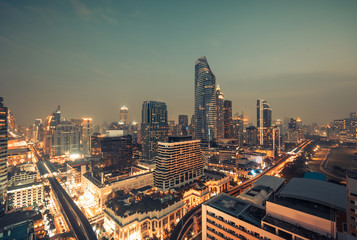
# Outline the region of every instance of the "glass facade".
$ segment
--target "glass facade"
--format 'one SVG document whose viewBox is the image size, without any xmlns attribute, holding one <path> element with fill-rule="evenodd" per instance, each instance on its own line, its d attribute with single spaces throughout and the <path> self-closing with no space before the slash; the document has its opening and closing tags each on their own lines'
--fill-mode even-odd
<svg viewBox="0 0 357 240">
<path fill-rule="evenodd" d="M 208 142 L 214 140 L 216 137 L 216 121 L 217 117 L 216 94 L 216 82 L 215 77 L 210 68 L 207 61 L 206 57 L 202 57 L 196 60 L 195 67 L 195 114 L 196 118 L 195 129 L 195 137 L 203 142 Z"/>
<path fill-rule="evenodd" d="M 143 155 L 143 159 L 148 160 L 154 159 L 156 155 L 157 147 L 157 143 L 160 141 L 167 141 L 168 132 L 167 109 L 166 103 L 162 102 L 154 101 L 145 101 L 142 106 L 142 114 L 141 133 L 142 149 Z"/>
</svg>

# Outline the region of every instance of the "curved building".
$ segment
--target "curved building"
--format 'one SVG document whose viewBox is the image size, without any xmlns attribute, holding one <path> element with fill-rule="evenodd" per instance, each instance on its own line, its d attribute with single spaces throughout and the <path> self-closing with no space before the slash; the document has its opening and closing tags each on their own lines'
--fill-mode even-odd
<svg viewBox="0 0 357 240">
<path fill-rule="evenodd" d="M 195 114 L 196 118 L 195 131 L 195 137 L 200 140 L 204 142 L 208 142 L 216 138 L 216 121 L 217 117 L 216 96 L 216 84 L 215 77 L 210 68 L 207 61 L 206 57 L 202 57 L 197 59 L 195 63 Z"/>
</svg>

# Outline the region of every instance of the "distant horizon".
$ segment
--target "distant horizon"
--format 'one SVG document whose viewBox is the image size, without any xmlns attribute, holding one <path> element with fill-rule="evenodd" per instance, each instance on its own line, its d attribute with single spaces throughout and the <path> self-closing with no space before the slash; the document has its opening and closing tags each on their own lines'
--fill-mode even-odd
<svg viewBox="0 0 357 240">
<path fill-rule="evenodd" d="M 205 55 L 226 100 L 232 100 L 233 114 L 244 112 L 250 122 L 256 125 L 256 100 L 262 98 L 268 102 L 273 111 L 273 120 L 289 117 L 300 118 L 307 125 L 314 123 L 325 126 L 336 119 L 348 118 L 351 112 L 357 112 L 357 14 L 357 2 L 350 0 L 340 2 L 328 0 L 289 2 L 281 0 L 254 2 L 249 1 L 207 2 L 198 1 L 178 4 L 161 0 L 155 4 L 145 1 L 115 1 L 91 2 L 78 0 L 58 1 L 39 1 L 35 2 L 0 0 L 0 52 L 0 94 L 20 125 L 29 126 L 38 118 L 44 119 L 56 109 L 57 105 L 62 105 L 62 115 L 67 118 L 92 117 L 96 123 L 119 121 L 119 108 L 125 104 L 129 109 L 130 119 L 141 123 L 141 106 L 144 100 L 159 100 L 167 103 L 169 119 L 177 121 L 180 114 L 188 115 L 190 119 L 194 111 L 194 61 Z"/>
</svg>

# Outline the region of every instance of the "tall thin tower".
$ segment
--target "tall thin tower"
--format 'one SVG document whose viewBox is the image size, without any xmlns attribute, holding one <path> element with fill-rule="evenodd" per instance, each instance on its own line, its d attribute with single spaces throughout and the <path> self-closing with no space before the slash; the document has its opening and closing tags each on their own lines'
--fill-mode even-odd
<svg viewBox="0 0 357 240">
<path fill-rule="evenodd" d="M 0 206 L 4 201 L 4 196 L 6 192 L 7 180 L 8 176 L 7 161 L 7 126 L 8 121 L 7 120 L 8 111 L 7 107 L 4 106 L 2 97 L 0 97 Z"/>
<path fill-rule="evenodd" d="M 216 121 L 217 117 L 216 96 L 216 82 L 215 77 L 210 68 L 207 61 L 206 57 L 202 57 L 197 59 L 195 63 L 195 115 L 196 119 L 195 128 L 195 137 L 203 142 L 208 142 L 216 138 Z"/>
<path fill-rule="evenodd" d="M 258 100 L 257 101 L 257 126 L 259 130 L 260 145 L 263 145 L 264 143 L 264 128 L 271 127 L 272 119 L 272 110 L 267 102 L 268 101 L 262 100 L 264 99 L 260 99 Z"/>
</svg>

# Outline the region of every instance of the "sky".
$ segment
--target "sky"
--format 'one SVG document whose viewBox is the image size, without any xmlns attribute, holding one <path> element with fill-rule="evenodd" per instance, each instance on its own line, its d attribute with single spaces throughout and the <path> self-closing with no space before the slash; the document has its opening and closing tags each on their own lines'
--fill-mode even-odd
<svg viewBox="0 0 357 240">
<path fill-rule="evenodd" d="M 63 118 L 93 117 L 96 123 L 118 121 L 120 107 L 125 105 L 129 108 L 130 120 L 141 121 L 141 105 L 144 100 L 157 100 L 166 102 L 170 120 L 176 120 L 179 114 L 192 115 L 194 110 L 194 61 L 201 56 L 205 56 L 226 99 L 233 101 L 233 113 L 243 111 L 249 122 L 256 123 L 256 100 L 262 98 L 268 101 L 273 111 L 273 119 L 288 117 L 300 117 L 305 124 L 317 123 L 326 124 L 335 119 L 348 117 L 350 112 L 357 112 L 357 1 L 316 0 L 286 1 L 245 0 L 219 1 L 160 1 L 98 0 L 8 1 L 0 0 L 0 93 L 19 124 L 32 124 L 36 118 L 44 118 L 61 105 Z"/>
</svg>

